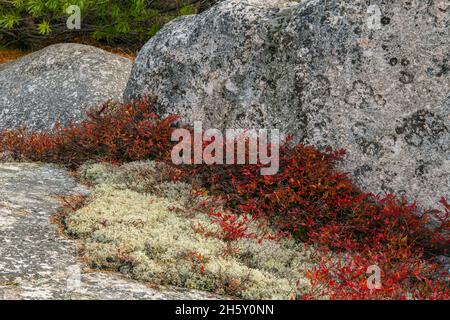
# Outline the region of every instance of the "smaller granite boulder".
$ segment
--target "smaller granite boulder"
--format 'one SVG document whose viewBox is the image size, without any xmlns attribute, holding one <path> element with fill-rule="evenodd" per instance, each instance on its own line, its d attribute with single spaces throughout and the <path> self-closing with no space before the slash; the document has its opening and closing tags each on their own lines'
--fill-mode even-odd
<svg viewBox="0 0 450 320">
<path fill-rule="evenodd" d="M 97 48 L 78 44 L 60 44 L 50 46 L 10 63 L 0 65 L 0 129 L 11 129 L 25 126 L 28 129 L 40 131 L 49 131 L 58 120 L 63 126 L 70 122 L 82 120 L 86 108 L 111 100 L 121 100 L 131 69 L 132 61 Z"/>
</svg>

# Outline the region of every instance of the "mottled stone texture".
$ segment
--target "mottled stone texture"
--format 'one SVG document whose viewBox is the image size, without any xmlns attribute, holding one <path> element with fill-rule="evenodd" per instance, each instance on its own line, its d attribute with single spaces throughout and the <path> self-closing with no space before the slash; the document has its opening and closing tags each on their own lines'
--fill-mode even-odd
<svg viewBox="0 0 450 320">
<path fill-rule="evenodd" d="M 149 93 L 159 96 L 159 112 L 164 113 L 178 113 L 189 123 L 202 119 L 207 125 L 219 128 L 244 127 L 277 127 L 285 133 L 293 133 L 298 140 L 321 147 L 328 145 L 347 149 L 349 153 L 345 169 L 352 173 L 356 181 L 367 190 L 377 193 L 392 192 L 417 197 L 424 206 L 436 205 L 440 196 L 450 197 L 450 6 L 448 1 L 370 1 L 382 11 L 379 18 L 368 12 L 369 1 L 357 0 L 330 1 L 320 0 L 306 0 L 300 3 L 272 0 L 228 0 L 199 15 L 183 17 L 169 24 L 145 45 L 135 63 L 125 93 L 125 99 L 137 98 Z"/>
<path fill-rule="evenodd" d="M 51 217 L 60 205 L 56 195 L 68 195 L 87 194 L 88 190 L 76 183 L 65 170 L 54 166 L 23 163 L 0 163 L 0 300 L 7 299 L 150 299 L 154 300 L 191 299 L 216 299 L 221 298 L 208 293 L 176 288 L 152 288 L 115 273 L 89 272 L 77 255 L 77 242 L 63 237 L 55 224 L 51 224 Z"/>
<path fill-rule="evenodd" d="M 0 66 L 0 129 L 26 126 L 30 129 L 39 130 L 50 130 L 55 122 L 59 121 L 63 124 L 82 119 L 86 108 L 110 100 L 120 100 L 130 73 L 132 62 L 127 59 L 90 46 L 75 44 L 57 44 L 26 56 L 16 61 Z"/>
</svg>

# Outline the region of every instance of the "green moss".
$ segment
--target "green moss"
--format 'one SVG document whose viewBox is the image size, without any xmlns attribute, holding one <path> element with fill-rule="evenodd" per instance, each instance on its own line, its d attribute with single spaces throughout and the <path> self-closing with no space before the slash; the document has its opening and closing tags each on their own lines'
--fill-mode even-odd
<svg viewBox="0 0 450 320">
<path fill-rule="evenodd" d="M 174 0 L 155 1 L 133 0 L 122 1 L 118 0 L 99 1 L 87 0 L 60 1 L 56 0 L 16 0 L 14 1 L 0 1 L 0 39 L 5 43 L 15 43 L 34 48 L 38 48 L 59 39 L 68 40 L 80 37 L 91 37 L 97 40 L 105 40 L 113 44 L 124 44 L 137 48 L 141 46 L 148 40 L 148 35 L 152 36 L 166 23 L 181 15 L 198 13 L 207 4 L 214 4 L 215 0 L 180 1 Z M 66 29 L 66 22 L 69 15 L 66 11 L 70 5 L 78 5 L 81 11 L 82 24 L 90 27 L 71 31 Z"/>
<path fill-rule="evenodd" d="M 195 6 L 191 5 L 183 5 L 179 10 L 178 14 L 181 16 L 186 15 L 190 15 L 195 14 L 197 10 L 196 10 Z"/>
<path fill-rule="evenodd" d="M 0 287 L 16 287 L 20 285 L 19 283 L 11 281 L 12 282 L 0 282 Z"/>
</svg>

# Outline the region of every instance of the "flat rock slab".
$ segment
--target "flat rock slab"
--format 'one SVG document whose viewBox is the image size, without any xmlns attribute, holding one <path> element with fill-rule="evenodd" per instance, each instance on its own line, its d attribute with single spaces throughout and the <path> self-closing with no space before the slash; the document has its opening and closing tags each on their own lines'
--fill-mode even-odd
<svg viewBox="0 0 450 320">
<path fill-rule="evenodd" d="M 0 299 L 159 299 L 213 299 L 217 297 L 207 293 L 175 288 L 154 289 L 116 273 L 106 272 L 82 272 L 85 267 L 78 259 L 76 242 L 65 238 L 61 235 L 56 225 L 51 222 L 51 216 L 59 207 L 57 195 L 65 195 L 88 194 L 88 190 L 71 178 L 64 169 L 49 165 L 22 163 L 0 163 Z"/>
</svg>

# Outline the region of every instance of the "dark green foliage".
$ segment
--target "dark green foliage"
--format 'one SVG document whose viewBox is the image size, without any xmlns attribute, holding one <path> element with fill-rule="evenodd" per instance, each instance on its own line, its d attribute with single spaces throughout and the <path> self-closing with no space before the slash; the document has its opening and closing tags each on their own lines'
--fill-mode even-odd
<svg viewBox="0 0 450 320">
<path fill-rule="evenodd" d="M 196 13 L 209 7 L 215 0 L 161 0 L 157 1 L 139 0 L 106 0 L 102 1 L 94 0 L 0 0 L 0 45 L 13 45 L 36 49 L 53 42 L 68 41 L 77 38 L 83 38 L 87 37 L 114 45 L 119 44 L 132 45 L 137 47 L 143 44 L 161 28 L 164 24 L 181 15 Z M 65 10 L 72 5 L 80 6 L 82 23 L 81 30 L 68 30 L 66 23 L 69 15 Z"/>
</svg>

